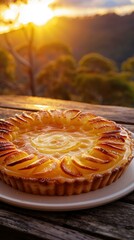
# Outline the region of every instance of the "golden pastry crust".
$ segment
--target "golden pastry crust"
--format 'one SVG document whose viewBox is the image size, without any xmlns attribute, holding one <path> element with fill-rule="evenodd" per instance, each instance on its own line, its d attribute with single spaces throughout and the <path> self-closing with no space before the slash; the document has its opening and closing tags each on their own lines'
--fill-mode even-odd
<svg viewBox="0 0 134 240">
<path fill-rule="evenodd" d="M 9 185 L 17 189 L 28 193 L 44 195 L 72 195 L 99 189 L 108 185 L 117 180 L 122 174 L 132 160 L 133 142 L 130 132 L 114 122 L 87 112 L 82 112 L 78 110 L 50 110 L 46 111 L 41 111 L 29 114 L 25 113 L 12 117 L 7 120 L 0 120 L 0 178 Z"/>
</svg>

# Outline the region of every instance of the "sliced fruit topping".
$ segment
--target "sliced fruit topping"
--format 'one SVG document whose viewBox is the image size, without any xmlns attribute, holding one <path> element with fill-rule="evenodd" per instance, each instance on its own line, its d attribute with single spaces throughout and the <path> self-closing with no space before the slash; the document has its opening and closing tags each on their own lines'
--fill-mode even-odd
<svg viewBox="0 0 134 240">
<path fill-rule="evenodd" d="M 110 162 L 112 160 L 106 159 L 102 159 L 89 155 L 86 156 L 86 155 L 81 156 L 84 157 L 82 158 L 91 162 L 103 164 L 106 164 Z"/>
<path fill-rule="evenodd" d="M 7 141 L 1 141 L 0 144 L 0 157 L 1 157 L 5 156 L 9 154 L 16 149 L 15 148 L 15 147 L 11 142 Z"/>
<path fill-rule="evenodd" d="M 22 115 L 23 118 L 26 119 L 33 121 L 34 120 L 31 115 L 30 115 L 25 112 L 23 112 Z"/>
<path fill-rule="evenodd" d="M 7 141 L 4 137 L 0 136 L 0 143 L 4 141 L 5 143 Z"/>
<path fill-rule="evenodd" d="M 55 168 L 56 170 L 57 164 L 53 159 L 46 160 L 44 159 L 45 160 L 44 163 L 42 158 L 42 161 L 40 158 L 39 161 L 41 160 L 42 162 L 40 162 L 40 165 L 34 169 L 33 168 L 32 176 L 39 177 L 43 174 L 44 176 L 44 174 L 46 175 L 47 173 L 51 173 Z"/>
<path fill-rule="evenodd" d="M 45 162 L 49 160 L 47 159 L 49 158 L 43 157 L 40 159 L 39 159 L 28 165 L 27 166 L 20 169 L 18 170 L 25 170 L 37 167 L 38 166 L 39 166 Z"/>
<path fill-rule="evenodd" d="M 0 136 L 3 137 L 7 138 L 8 135 L 9 137 L 11 130 L 7 129 L 6 129 L 0 129 Z"/>
<path fill-rule="evenodd" d="M 72 160 L 73 162 L 76 166 L 86 170 L 90 170 L 95 171 L 99 170 L 99 168 L 90 166 L 90 163 L 86 161 L 83 161 L 78 159 L 74 159 Z"/>
<path fill-rule="evenodd" d="M 16 119 L 20 120 L 19 121 L 27 123 L 27 121 L 23 115 L 22 116 L 18 115 L 16 115 Z"/>
<path fill-rule="evenodd" d="M 64 173 L 69 175 L 73 177 L 78 177 L 82 176 L 82 174 L 73 163 L 71 157 L 65 157 L 61 162 L 61 166 L 60 164 L 62 171 L 63 169 Z"/>
<path fill-rule="evenodd" d="M 7 166 L 11 166 L 9 167 L 14 166 L 15 166 L 28 161 L 33 159 L 34 157 L 34 155 L 32 154 L 30 155 L 29 155 L 16 161 L 12 162 L 7 164 Z"/>
<path fill-rule="evenodd" d="M 14 125 L 13 124 L 9 122 L 4 120 L 0 120 L 0 129 L 9 129 L 13 127 Z"/>
<path fill-rule="evenodd" d="M 116 142 L 114 143 L 123 142 L 124 144 L 125 140 L 125 137 L 120 135 L 116 135 L 112 133 L 114 132 L 110 133 L 103 133 L 103 134 L 102 138 L 101 136 L 99 140 L 105 140 L 111 142 Z"/>
<path fill-rule="evenodd" d="M 96 117 L 94 114 L 87 112 L 82 113 L 82 111 L 79 116 L 79 117 L 82 121 L 84 123 L 90 120 L 91 119 L 95 119 Z"/>
<path fill-rule="evenodd" d="M 1 141 L 0 144 L 0 151 L 8 150 L 9 149 L 14 148 L 14 146 L 11 142 L 7 141 Z"/>
<path fill-rule="evenodd" d="M 46 124 L 44 123 L 48 123 L 52 121 L 52 115 L 50 111 L 47 111 L 43 110 L 39 112 L 39 113 L 41 119 L 41 123 Z M 37 120 L 37 117 L 36 118 Z"/>
<path fill-rule="evenodd" d="M 94 150 L 98 151 L 103 154 L 109 157 L 114 158 L 115 158 L 115 155 L 117 154 L 110 152 L 112 151 L 109 151 L 101 147 L 95 147 Z"/>
<path fill-rule="evenodd" d="M 77 116 L 78 118 L 78 116 L 81 112 L 79 110 L 73 109 L 75 110 L 67 110 L 64 112 L 65 116 L 71 120 L 75 119 Z"/>
<path fill-rule="evenodd" d="M 115 145 L 111 143 L 105 143 L 107 142 L 99 144 L 100 147 L 106 148 L 111 151 L 118 152 L 124 152 L 124 148 L 119 145 Z"/>
<path fill-rule="evenodd" d="M 106 120 L 101 117 L 96 117 L 96 116 L 93 118 L 88 120 L 88 123 L 93 124 L 97 126 L 99 123 L 99 126 L 101 122 L 102 124 L 106 123 Z"/>
<path fill-rule="evenodd" d="M 14 149 L 9 149 L 11 150 L 7 150 L 1 153 L 0 152 L 0 157 L 3 158 L 4 156 L 4 158 L 11 155 L 11 154 L 16 152 L 16 150 Z M 3 159 L 2 160 L 3 162 Z"/>
<path fill-rule="evenodd" d="M 11 152 L 8 156 L 6 156 L 3 162 L 3 164 L 9 165 L 8 164 L 19 160 L 27 156 L 27 153 L 24 152 L 16 149 L 15 150 Z"/>
</svg>

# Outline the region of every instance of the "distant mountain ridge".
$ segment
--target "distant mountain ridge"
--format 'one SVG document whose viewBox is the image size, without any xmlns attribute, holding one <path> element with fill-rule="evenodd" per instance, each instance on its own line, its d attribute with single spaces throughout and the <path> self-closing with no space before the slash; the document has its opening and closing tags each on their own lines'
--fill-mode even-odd
<svg viewBox="0 0 134 240">
<path fill-rule="evenodd" d="M 51 42 L 63 42 L 71 48 L 74 55 L 78 60 L 84 55 L 91 52 L 97 52 L 103 55 L 116 61 L 118 65 L 129 57 L 134 56 L 134 13 L 129 14 L 131 15 L 119 16 L 113 13 L 111 14 L 107 14 L 102 16 L 98 15 L 91 17 L 75 18 L 71 18 L 61 17 L 52 19 L 44 26 L 36 29 L 35 41 L 35 45 L 39 47 L 46 43 Z M 26 43 L 21 30 L 17 30 L 7 34 L 10 36 L 15 47 Z M 4 44 L 4 39 L 2 33 L 0 36 L 0 45 L 3 46 Z"/>
</svg>

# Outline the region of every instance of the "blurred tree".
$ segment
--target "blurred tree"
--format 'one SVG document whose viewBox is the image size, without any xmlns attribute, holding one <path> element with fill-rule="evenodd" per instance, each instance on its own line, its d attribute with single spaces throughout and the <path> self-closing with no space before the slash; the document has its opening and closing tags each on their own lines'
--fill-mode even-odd
<svg viewBox="0 0 134 240">
<path fill-rule="evenodd" d="M 17 87 L 15 85 L 15 63 L 13 57 L 6 51 L 2 49 L 0 49 L 0 94 L 12 93 L 15 92 L 15 91 Z"/>
<path fill-rule="evenodd" d="M 105 97 L 104 104 L 113 105 L 128 106 L 133 107 L 134 105 L 134 83 L 128 81 L 127 75 L 122 73 L 113 73 L 109 75 L 108 74 L 108 78 L 106 82 L 105 89 Z"/>
<path fill-rule="evenodd" d="M 37 80 L 40 86 L 40 95 L 48 97 L 59 98 L 66 99 L 70 99 L 70 95 L 72 90 L 72 82 L 74 78 L 74 76 L 76 72 L 76 64 L 75 59 L 71 56 L 61 56 L 56 60 L 52 62 L 50 62 L 38 76 Z"/>
<path fill-rule="evenodd" d="M 41 53 L 45 53 L 46 54 L 42 57 L 48 58 L 48 60 L 54 60 L 61 56 L 62 55 L 70 55 L 72 54 L 71 51 L 68 46 L 63 43 L 57 42 L 51 42 L 51 43 L 43 45 L 43 46 L 39 48 L 38 53 L 39 56 L 42 55 L 40 56 L 44 55 Z"/>
<path fill-rule="evenodd" d="M 33 38 L 33 42 L 30 47 L 29 44 L 29 42 L 16 47 L 15 50 L 17 54 L 19 54 L 20 57 L 24 59 L 28 62 L 30 63 L 31 67 L 28 67 L 27 64 L 20 64 L 20 61 L 17 61 L 17 75 L 19 79 L 25 86 L 25 94 L 29 94 L 29 93 L 33 95 L 37 95 L 36 87 L 37 89 L 36 82 L 36 74 L 38 73 L 39 69 L 38 70 L 37 55 L 37 48 L 34 43 L 34 39 Z"/>
<path fill-rule="evenodd" d="M 134 57 L 131 57 L 129 58 L 123 62 L 121 66 L 121 70 L 128 76 L 128 80 L 130 81 L 134 81 Z"/>
<path fill-rule="evenodd" d="M 123 62 L 121 68 L 123 71 L 130 72 L 134 73 L 134 57 L 131 57 L 129 58 Z"/>
<path fill-rule="evenodd" d="M 105 57 L 100 54 L 96 53 L 92 53 L 88 54 L 82 57 L 79 63 L 79 71 L 81 72 L 98 73 L 106 73 L 111 71 L 115 71 L 115 72 L 117 71 L 117 67 L 115 63 L 111 60 Z"/>
<path fill-rule="evenodd" d="M 23 44 L 21 45 L 20 45 L 15 48 L 17 52 L 18 53 L 26 59 L 28 60 L 29 59 L 28 50 L 29 47 L 28 44 Z M 34 55 L 35 58 L 37 55 L 37 49 L 35 45 L 33 43 L 32 47 L 32 51 Z"/>
<path fill-rule="evenodd" d="M 34 97 L 36 94 L 35 78 L 34 69 L 34 61 L 32 49 L 33 48 L 34 34 L 34 26 L 31 22 L 28 27 L 22 26 L 22 30 L 28 44 L 28 60 L 26 59 L 17 52 L 14 46 L 14 45 L 9 37 L 8 33 L 6 33 L 4 34 L 5 38 L 6 48 L 12 55 L 15 59 L 16 61 L 23 65 L 24 65 L 27 70 L 27 72 L 29 79 L 29 85 L 31 92 L 31 93 Z M 18 4 L 18 14 L 16 14 L 16 17 L 12 20 L 6 20 L 3 15 L 3 11 L 0 11 L 0 23 L 6 26 L 6 25 L 10 26 L 11 31 L 15 24 L 16 24 L 19 17 L 19 6 L 21 7 L 20 3 L 26 3 L 29 1 L 23 0 L 14 0 L 16 1 L 10 0 L 4 1 L 0 2 L 0 7 L 5 10 L 8 9 L 10 9 L 12 5 L 12 3 Z"/>
<path fill-rule="evenodd" d="M 76 100 L 84 102 L 93 103 L 98 103 L 103 104 L 105 91 L 104 85 L 105 87 L 105 76 L 101 74 L 81 73 L 78 72 L 78 73 L 76 76 L 74 84 L 74 88 L 76 89 Z"/>
<path fill-rule="evenodd" d="M 36 88 L 37 90 L 36 81 L 36 77 L 38 74 L 42 69 L 50 60 L 54 60 L 58 58 L 59 56 L 64 55 L 70 55 L 71 53 L 70 49 L 64 44 L 62 43 L 57 43 L 59 42 L 47 44 L 38 49 L 37 48 L 34 43 L 35 33 L 35 28 L 33 24 L 29 22 L 29 25 L 25 26 L 26 25 L 22 25 L 22 30 L 26 40 L 26 44 L 25 44 L 19 48 L 16 49 L 13 43 L 9 37 L 8 33 L 4 35 L 5 37 L 6 47 L 10 53 L 11 53 L 18 63 L 22 65 L 23 72 L 26 73 L 24 82 L 29 79 L 29 83 L 24 85 L 29 86 L 29 87 L 33 96 L 37 95 Z M 12 26 L 14 26 L 17 21 L 19 17 L 19 10 L 18 11 L 18 14 L 14 20 L 10 21 L 11 20 L 8 21 L 4 19 L 3 14 L 0 14 L 0 21 L 4 24 L 9 26 L 10 25 L 12 30 Z M 21 7 L 20 3 L 23 2 L 29 2 L 27 1 L 20 0 L 16 1 L 4 1 L 0 4 L 6 8 L 10 8 L 12 6 L 11 3 L 15 3 L 18 4 L 18 9 L 19 9 L 19 5 Z M 28 78 L 26 76 L 27 74 Z"/>
<path fill-rule="evenodd" d="M 123 74 L 118 73 L 102 74 L 96 74 L 98 73 L 90 74 L 85 73 L 83 74 L 78 74 L 75 80 L 75 87 L 77 91 L 77 96 L 79 96 L 80 97 L 75 100 L 77 100 L 90 103 L 101 104 L 115 105 L 130 106 L 134 106 L 134 84 L 128 82 L 126 77 L 125 75 L 123 79 Z"/>
<path fill-rule="evenodd" d="M 49 79 L 51 74 L 52 76 L 54 71 L 51 72 L 53 63 L 54 60 L 61 59 L 58 57 L 67 56 L 68 56 L 68 59 L 72 57 L 69 47 L 62 43 L 55 42 L 48 44 L 47 44 L 42 47 L 39 50 L 33 43 L 32 48 L 32 54 L 34 63 L 34 67 L 33 71 L 35 78 L 38 77 L 39 73 L 43 71 L 41 70 L 46 68 L 47 74 L 49 75 L 48 77 Z M 22 45 L 16 48 L 17 53 L 18 53 L 28 61 L 29 57 L 29 50 L 28 52 L 29 47 L 26 43 L 25 45 Z M 23 64 L 21 71 L 23 71 L 23 76 L 26 81 L 26 79 L 27 67 L 26 68 Z M 35 85 L 36 85 L 36 94 L 40 94 L 39 93 L 38 89 L 40 88 L 40 86 L 38 87 L 38 80 Z M 25 84 L 27 87 L 29 86 L 25 83 Z M 44 90 L 42 90 L 43 92 L 44 94 Z M 24 80 L 23 81 L 24 83 Z"/>
<path fill-rule="evenodd" d="M 38 68 L 40 70 L 46 66 L 50 61 L 54 61 L 60 57 L 60 56 L 67 55 L 72 55 L 71 51 L 68 46 L 63 43 L 57 42 L 52 42 L 48 44 L 46 44 L 44 45 L 37 50 Z"/>
</svg>

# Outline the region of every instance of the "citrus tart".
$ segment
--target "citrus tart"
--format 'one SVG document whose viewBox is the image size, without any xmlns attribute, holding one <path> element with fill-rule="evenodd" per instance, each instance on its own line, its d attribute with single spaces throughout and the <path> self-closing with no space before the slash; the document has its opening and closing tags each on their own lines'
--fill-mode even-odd
<svg viewBox="0 0 134 240">
<path fill-rule="evenodd" d="M 23 113 L 10 118 L 6 120 L 2 119 L 0 121 L 0 178 L 7 184 L 18 190 L 29 193 L 43 195 L 67 195 L 80 194 L 101 188 L 111 184 L 119 178 L 127 168 L 132 159 L 133 141 L 130 132 L 126 129 L 114 122 L 88 112 L 84 112 L 77 110 L 59 110 L 47 110 L 29 113 Z"/>
</svg>

